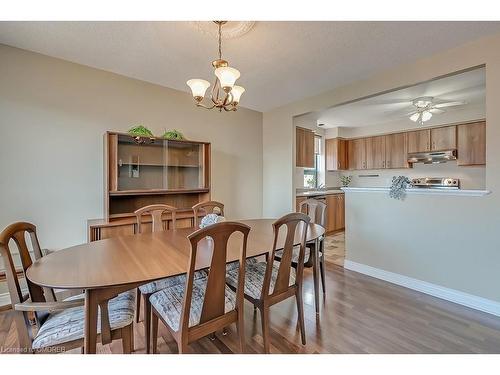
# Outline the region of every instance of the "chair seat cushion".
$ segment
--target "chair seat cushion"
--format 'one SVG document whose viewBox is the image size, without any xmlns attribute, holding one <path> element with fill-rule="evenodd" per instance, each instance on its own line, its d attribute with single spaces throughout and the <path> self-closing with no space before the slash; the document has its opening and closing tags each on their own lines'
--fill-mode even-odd
<svg viewBox="0 0 500 375">
<path fill-rule="evenodd" d="M 227 272 L 239 269 L 239 262 L 237 261 L 233 261 L 235 262 L 231 262 L 226 265 L 226 272 Z M 257 263 L 257 259 L 255 258 L 248 258 L 247 260 L 247 264 Z"/>
<path fill-rule="evenodd" d="M 245 288 L 244 293 L 252 298 L 256 300 L 260 299 L 267 265 L 267 262 L 258 262 L 254 263 L 247 263 L 245 273 Z M 227 272 L 226 278 L 226 282 L 232 287 L 236 289 L 238 282 L 238 270 Z M 270 294 L 273 293 L 279 267 L 279 262 L 273 262 L 273 266 L 270 284 Z M 295 269 L 291 268 L 289 282 L 289 286 L 291 286 L 295 283 L 296 275 Z"/>
<path fill-rule="evenodd" d="M 38 331 L 32 345 L 33 349 L 38 349 L 64 343 L 83 338 L 84 334 L 85 311 L 83 306 L 79 306 L 50 314 Z M 109 319 L 111 330 L 122 328 L 132 323 L 134 318 L 135 310 L 135 290 L 123 293 L 108 301 L 108 307 Z M 100 333 L 101 327 L 100 318 L 101 313 L 99 308 L 97 327 L 97 332 Z M 70 300 L 84 299 L 84 294 L 65 299 Z"/>
<path fill-rule="evenodd" d="M 178 285 L 185 285 L 186 281 L 186 275 L 184 274 L 182 275 L 174 276 L 154 281 L 140 286 L 139 289 L 142 294 L 151 294 L 166 288 Z M 206 271 L 196 271 L 195 274 L 195 279 L 198 279 L 207 277 Z"/>
<path fill-rule="evenodd" d="M 150 296 L 150 300 L 151 304 L 167 324 L 175 331 L 179 330 L 185 290 L 185 284 L 170 287 L 157 292 Z M 189 327 L 199 324 L 204 301 L 206 285 L 208 278 L 194 279 L 189 320 Z M 227 285 L 225 288 L 225 311 L 226 313 L 235 309 L 236 305 L 236 295 Z"/>
<path fill-rule="evenodd" d="M 298 263 L 299 255 L 299 251 L 300 251 L 298 246 L 295 246 L 293 249 L 292 262 L 294 263 Z M 305 261 L 306 263 L 309 259 L 310 255 L 310 248 L 306 246 L 305 249 L 304 263 Z M 275 253 L 276 258 L 282 259 L 281 258 L 283 254 L 283 250 L 280 250 Z"/>
</svg>

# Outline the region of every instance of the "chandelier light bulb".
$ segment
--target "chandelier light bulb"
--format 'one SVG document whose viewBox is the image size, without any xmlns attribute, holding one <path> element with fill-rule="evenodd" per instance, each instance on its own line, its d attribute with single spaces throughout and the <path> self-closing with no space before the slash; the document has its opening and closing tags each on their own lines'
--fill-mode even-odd
<svg viewBox="0 0 500 375">
<path fill-rule="evenodd" d="M 245 91 L 245 89 L 244 88 L 240 86 L 234 85 L 231 91 L 231 94 L 233 98 L 233 102 L 231 102 L 235 105 L 239 103 L 240 101 L 241 96 Z"/>
<path fill-rule="evenodd" d="M 240 72 L 236 69 L 229 67 L 220 67 L 215 70 L 215 74 L 219 80 L 222 88 L 226 93 L 230 92 L 234 85 L 236 81 L 240 76 Z"/>
<path fill-rule="evenodd" d="M 192 94 L 196 101 L 199 102 L 204 98 L 206 90 L 207 90 L 210 85 L 211 84 L 207 81 L 202 79 L 191 79 L 187 81 L 187 85 L 191 88 Z"/>
</svg>

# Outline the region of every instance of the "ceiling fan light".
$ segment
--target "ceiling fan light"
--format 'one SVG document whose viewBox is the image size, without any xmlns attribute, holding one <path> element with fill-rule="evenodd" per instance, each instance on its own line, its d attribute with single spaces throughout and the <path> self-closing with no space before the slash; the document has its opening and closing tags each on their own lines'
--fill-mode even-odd
<svg viewBox="0 0 500 375">
<path fill-rule="evenodd" d="M 432 117 L 432 113 L 429 111 L 424 111 L 422 114 L 422 122 L 425 122 L 431 119 Z"/>
<path fill-rule="evenodd" d="M 210 85 L 211 84 L 207 81 L 202 79 L 191 79 L 187 81 L 187 85 L 191 88 L 192 94 L 196 101 L 200 101 L 204 98 L 206 90 L 207 90 Z"/>
<path fill-rule="evenodd" d="M 240 102 L 241 95 L 245 92 L 245 90 L 244 88 L 240 86 L 234 85 L 231 91 L 231 94 L 233 98 L 233 102 L 232 103 L 236 105 L 237 104 Z"/>
<path fill-rule="evenodd" d="M 419 118 L 420 114 L 417 112 L 415 113 L 410 116 L 410 120 L 415 121 L 413 122 L 417 122 L 417 121 Z"/>
<path fill-rule="evenodd" d="M 220 67 L 216 69 L 215 70 L 215 74 L 219 80 L 222 88 L 223 88 L 225 92 L 230 92 L 234 85 L 236 81 L 240 76 L 240 72 L 236 69 L 229 67 Z"/>
</svg>

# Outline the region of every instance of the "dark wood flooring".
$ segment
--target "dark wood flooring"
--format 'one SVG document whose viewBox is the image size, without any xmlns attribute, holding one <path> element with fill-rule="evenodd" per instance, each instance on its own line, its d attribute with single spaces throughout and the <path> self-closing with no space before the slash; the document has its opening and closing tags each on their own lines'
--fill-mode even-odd
<svg viewBox="0 0 500 375">
<path fill-rule="evenodd" d="M 327 263 L 327 295 L 322 302 L 320 316 L 315 315 L 311 270 L 306 269 L 304 290 L 307 342 L 305 346 L 301 345 L 297 322 L 295 301 L 289 300 L 271 308 L 271 353 L 500 353 L 500 318 L 483 313 L 347 270 L 332 263 Z M 215 342 L 206 338 L 189 346 L 192 353 L 227 353 L 238 352 L 238 343 L 235 327 L 230 327 L 228 336 L 218 333 Z M 263 349 L 259 311 L 255 312 L 250 304 L 245 304 L 247 353 L 261 353 Z M 16 334 L 11 311 L 0 312 L 0 352 L 16 347 Z M 176 345 L 165 328 L 160 327 L 159 353 L 177 353 Z M 135 330 L 135 343 L 136 353 L 144 353 L 143 324 L 139 323 Z M 121 353 L 121 341 L 97 348 L 100 353 Z M 79 354 L 79 349 L 71 352 Z"/>
</svg>

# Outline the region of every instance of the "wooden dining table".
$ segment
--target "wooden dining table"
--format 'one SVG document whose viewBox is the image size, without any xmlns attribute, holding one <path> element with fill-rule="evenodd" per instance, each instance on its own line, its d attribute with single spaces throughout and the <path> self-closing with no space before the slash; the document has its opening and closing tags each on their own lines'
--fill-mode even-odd
<svg viewBox="0 0 500 375">
<path fill-rule="evenodd" d="M 60 289 L 77 289 L 85 291 L 85 314 L 84 353 L 96 353 L 98 306 L 105 306 L 106 302 L 121 293 L 155 280 L 187 273 L 190 253 L 190 243 L 187 237 L 194 232 L 195 228 L 182 228 L 161 232 L 138 234 L 106 239 L 75 246 L 52 253 L 35 261 L 27 271 L 26 276 L 32 282 L 44 287 Z M 248 239 L 246 256 L 250 258 L 268 253 L 272 248 L 274 237 L 272 224 L 274 219 L 239 220 L 251 228 Z M 211 258 L 211 243 L 209 239 L 203 239 L 198 245 L 196 264 L 197 270 L 209 267 Z M 228 242 L 227 262 L 238 260 L 241 244 L 241 234 L 235 233 Z M 307 235 L 307 242 L 316 240 L 325 233 L 325 228 L 316 224 L 309 224 Z M 277 242 L 277 250 L 284 246 L 285 233 L 282 229 Z M 295 244 L 300 244 L 300 238 L 296 235 Z"/>
</svg>

